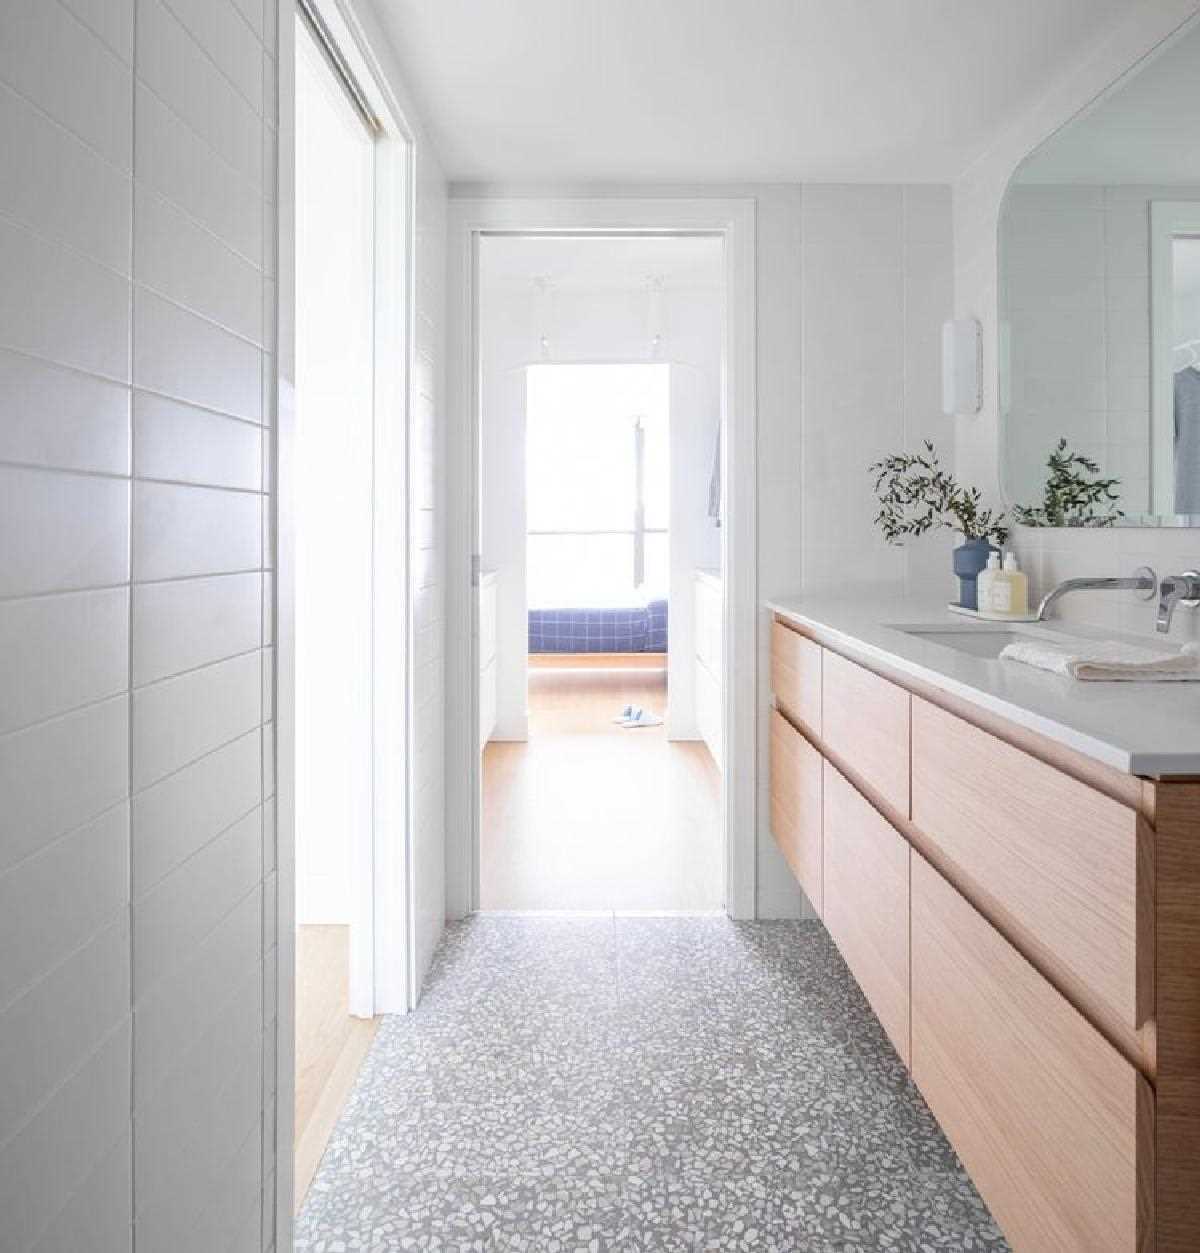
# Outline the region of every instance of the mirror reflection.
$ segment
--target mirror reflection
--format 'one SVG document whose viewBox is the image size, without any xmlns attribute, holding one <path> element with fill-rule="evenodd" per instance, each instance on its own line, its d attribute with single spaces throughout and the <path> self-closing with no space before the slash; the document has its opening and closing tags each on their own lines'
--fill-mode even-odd
<svg viewBox="0 0 1200 1253">
<path fill-rule="evenodd" d="M 1163 522 L 1200 526 L 1200 32 L 1195 30 L 1165 48 L 1031 154 L 1010 183 L 1000 222 L 1000 386 L 1002 475 L 1009 504 L 1059 525 L 1121 525 Z M 1078 483 L 1111 482 L 1108 493 L 1078 493 Z M 1062 457 L 1075 458 L 1063 486 Z"/>
</svg>

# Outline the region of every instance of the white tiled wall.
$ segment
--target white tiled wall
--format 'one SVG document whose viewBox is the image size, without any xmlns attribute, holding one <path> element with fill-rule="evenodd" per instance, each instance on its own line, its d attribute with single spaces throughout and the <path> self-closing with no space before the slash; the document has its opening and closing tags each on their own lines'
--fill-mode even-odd
<svg viewBox="0 0 1200 1253">
<path fill-rule="evenodd" d="M 1105 473 L 1121 479 L 1121 507 L 1129 514 L 1149 513 L 1149 399 L 1150 395 L 1149 208 L 1150 201 L 1200 199 L 1200 187 L 1022 185 L 1010 191 L 1000 226 L 1002 309 L 1008 320 L 1010 386 L 1007 399 L 1004 481 L 1013 498 L 1027 504 L 1040 499 L 1049 451 L 1061 436 L 1067 438 L 1072 448 L 1096 459 Z"/>
<path fill-rule="evenodd" d="M 413 672 L 412 777 L 414 802 L 412 843 L 417 981 L 420 986 L 445 922 L 445 571 L 446 565 L 444 388 L 447 194 L 445 181 L 434 159 L 419 144 L 417 160 L 416 281 L 414 395 L 412 535 L 413 557 Z"/>
<path fill-rule="evenodd" d="M 256 1253 L 272 1247 L 274 872 L 271 645 L 269 517 L 274 245 L 274 23 L 261 0 L 8 0 L 0 9 L 0 266 L 0 832 L 0 1247 L 13 1253 L 83 1250 L 138 1253 Z"/>
<path fill-rule="evenodd" d="M 935 533 L 895 548 L 884 541 L 873 522 L 878 506 L 868 465 L 891 452 L 920 449 L 923 440 L 931 439 L 948 469 L 954 462 L 953 425 L 941 412 L 940 335 L 953 304 L 951 201 L 948 186 L 804 185 L 802 232 L 802 444 L 798 480 L 801 521 L 801 580 L 804 590 L 866 589 L 888 583 L 914 593 L 950 591 L 948 552 L 954 541 L 950 533 Z"/>
</svg>

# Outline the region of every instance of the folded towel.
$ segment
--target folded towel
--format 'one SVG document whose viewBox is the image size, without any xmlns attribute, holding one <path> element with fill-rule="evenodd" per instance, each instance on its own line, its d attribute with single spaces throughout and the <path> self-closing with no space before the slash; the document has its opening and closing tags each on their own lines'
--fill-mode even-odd
<svg viewBox="0 0 1200 1253">
<path fill-rule="evenodd" d="M 1046 640 L 1032 637 L 1008 644 L 1000 654 L 1000 658 L 1020 662 L 1079 680 L 1106 681 L 1175 681 L 1200 680 L 1200 650 L 1196 644 L 1186 644 L 1181 652 L 1149 648 L 1115 641 L 1074 641 L 1062 645 Z"/>
</svg>

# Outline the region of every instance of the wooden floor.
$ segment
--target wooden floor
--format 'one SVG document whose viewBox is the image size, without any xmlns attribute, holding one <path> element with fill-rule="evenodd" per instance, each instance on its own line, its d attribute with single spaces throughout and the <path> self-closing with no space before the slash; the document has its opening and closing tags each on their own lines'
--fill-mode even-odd
<svg viewBox="0 0 1200 1253">
<path fill-rule="evenodd" d="M 639 704 L 662 715 L 666 705 L 666 674 L 660 671 L 608 669 L 533 668 L 529 680 L 530 739 L 523 743 L 489 743 L 483 753 L 483 816 L 481 846 L 481 908 L 488 910 L 582 910 L 709 911 L 722 907 L 722 840 L 719 775 L 707 748 L 700 742 L 668 742 L 664 727 L 623 729 L 612 722 L 626 704 Z"/>
<path fill-rule="evenodd" d="M 298 1213 L 333 1130 L 381 1020 L 354 1019 L 349 1013 L 349 930 L 348 926 L 304 925 L 297 928 L 296 970 L 295 1209 Z"/>
</svg>

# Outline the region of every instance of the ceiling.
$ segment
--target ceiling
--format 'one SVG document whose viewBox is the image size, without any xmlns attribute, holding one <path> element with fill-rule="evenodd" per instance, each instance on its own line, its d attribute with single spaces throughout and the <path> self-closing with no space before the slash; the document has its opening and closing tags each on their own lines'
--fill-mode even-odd
<svg viewBox="0 0 1200 1253">
<path fill-rule="evenodd" d="M 1016 177 L 1020 183 L 1095 184 L 1200 184 L 1200 28 L 1181 37 L 1144 63 L 1094 106 L 1048 139 L 1030 158 Z"/>
<path fill-rule="evenodd" d="M 500 235 L 483 239 L 479 261 L 483 280 L 488 283 L 530 285 L 535 278 L 546 279 L 554 290 L 641 290 L 653 279 L 661 279 L 665 290 L 720 287 L 723 276 L 723 244 L 716 237 L 572 237 L 564 238 Z"/>
<path fill-rule="evenodd" d="M 448 177 L 454 182 L 527 182 L 948 181 L 960 173 L 1016 111 L 1026 106 L 1138 0 L 375 0 Z"/>
</svg>

